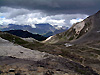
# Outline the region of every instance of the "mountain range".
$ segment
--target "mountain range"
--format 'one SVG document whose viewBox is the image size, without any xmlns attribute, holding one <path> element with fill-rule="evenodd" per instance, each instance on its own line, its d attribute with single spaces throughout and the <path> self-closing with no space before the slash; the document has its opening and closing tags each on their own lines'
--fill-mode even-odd
<svg viewBox="0 0 100 75">
<path fill-rule="evenodd" d="M 25 30 L 33 34 L 38 34 L 43 35 L 47 37 L 48 37 L 57 33 L 63 32 L 64 31 L 68 29 L 68 27 L 66 28 L 65 26 L 65 29 L 57 29 L 48 23 L 41 23 L 39 24 L 35 24 L 36 28 L 32 28 L 31 26 L 27 25 L 22 25 L 10 24 L 6 26 L 0 25 L 0 30 L 3 31 L 16 30 L 24 30 L 25 32 Z M 56 31 L 57 31 L 57 32 L 56 33 Z"/>
</svg>

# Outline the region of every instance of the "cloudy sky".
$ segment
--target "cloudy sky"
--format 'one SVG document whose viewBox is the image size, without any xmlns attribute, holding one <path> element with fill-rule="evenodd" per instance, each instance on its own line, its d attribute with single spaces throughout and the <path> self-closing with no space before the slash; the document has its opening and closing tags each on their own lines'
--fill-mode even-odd
<svg viewBox="0 0 100 75">
<path fill-rule="evenodd" d="M 13 23 L 11 24 L 25 25 L 29 25 L 33 27 L 34 29 L 35 25 L 35 24 L 42 23 L 49 23 L 54 26 L 54 25 L 58 25 L 59 27 L 64 26 L 71 27 L 73 23 L 75 23 L 81 21 L 90 15 L 91 15 L 95 13 L 100 10 L 100 0 L 0 0 L 0 25 L 7 25 Z"/>
</svg>

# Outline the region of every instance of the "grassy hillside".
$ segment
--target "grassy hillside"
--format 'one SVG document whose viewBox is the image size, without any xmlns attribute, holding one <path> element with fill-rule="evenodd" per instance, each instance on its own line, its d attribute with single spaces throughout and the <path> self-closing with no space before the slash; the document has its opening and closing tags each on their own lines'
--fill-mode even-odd
<svg viewBox="0 0 100 75">
<path fill-rule="evenodd" d="M 33 49 L 39 46 L 40 46 L 44 45 L 38 42 L 36 40 L 35 43 L 29 42 L 22 39 L 21 38 L 11 34 L 4 32 L 0 32 L 0 37 L 9 41 L 15 44 L 17 44 L 27 48 Z"/>
</svg>

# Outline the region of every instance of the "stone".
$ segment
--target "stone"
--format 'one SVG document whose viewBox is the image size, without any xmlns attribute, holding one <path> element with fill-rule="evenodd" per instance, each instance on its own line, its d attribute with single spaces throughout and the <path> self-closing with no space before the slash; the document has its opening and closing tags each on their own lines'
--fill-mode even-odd
<svg viewBox="0 0 100 75">
<path fill-rule="evenodd" d="M 8 71 L 11 72 L 15 72 L 15 69 L 12 69 L 12 68 Z"/>
<path fill-rule="evenodd" d="M 63 74 L 66 75 L 70 75 L 67 73 Z"/>
<path fill-rule="evenodd" d="M 4 72 L 0 71 L 0 75 L 1 74 Z"/>
<path fill-rule="evenodd" d="M 19 73 L 15 73 L 15 75 L 22 75 Z"/>
<path fill-rule="evenodd" d="M 44 75 L 53 75 L 55 73 L 49 70 L 47 71 L 46 72 Z"/>
</svg>

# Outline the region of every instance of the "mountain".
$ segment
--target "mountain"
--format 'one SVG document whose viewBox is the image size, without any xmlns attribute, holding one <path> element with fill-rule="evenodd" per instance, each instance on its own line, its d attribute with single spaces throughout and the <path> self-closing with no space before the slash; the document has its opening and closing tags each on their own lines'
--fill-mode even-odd
<svg viewBox="0 0 100 75">
<path fill-rule="evenodd" d="M 93 15 L 88 17 L 84 20 L 75 24 L 73 24 L 73 26 L 71 28 L 64 32 L 59 34 L 57 34 L 53 36 L 49 37 L 49 39 L 44 42 L 49 43 L 55 43 L 60 42 L 58 43 L 62 42 L 66 42 L 77 43 L 83 43 L 87 42 L 100 40 L 100 11 L 97 12 L 97 13 Z"/>
<path fill-rule="evenodd" d="M 7 25 L 7 27 L 3 27 L 4 26 L 0 25 L 0 27 L 2 27 L 0 30 L 2 31 L 15 30 L 26 30 L 34 34 L 42 34 L 52 31 L 56 30 L 55 29 L 53 26 L 48 23 L 45 23 L 41 24 L 35 24 L 36 28 L 32 28 L 31 26 L 27 25 L 21 25 L 11 24 Z"/>
<path fill-rule="evenodd" d="M 38 34 L 42 34 L 52 31 L 56 30 L 55 29 L 53 26 L 48 23 L 43 23 L 41 24 L 35 24 L 36 28 L 34 28 L 35 32 L 36 30 Z"/>
<path fill-rule="evenodd" d="M 68 28 L 67 26 L 66 28 L 62 29 L 64 28 L 56 29 L 56 30 L 52 32 L 48 32 L 42 36 L 49 37 L 56 34 L 63 32 L 69 29 Z"/>
<path fill-rule="evenodd" d="M 47 38 L 38 34 L 33 34 L 27 31 L 19 30 L 8 30 L 10 31 L 5 31 L 3 32 L 7 32 L 14 35 L 24 38 L 30 38 L 30 37 L 35 39 L 39 41 L 45 40 Z"/>
</svg>

